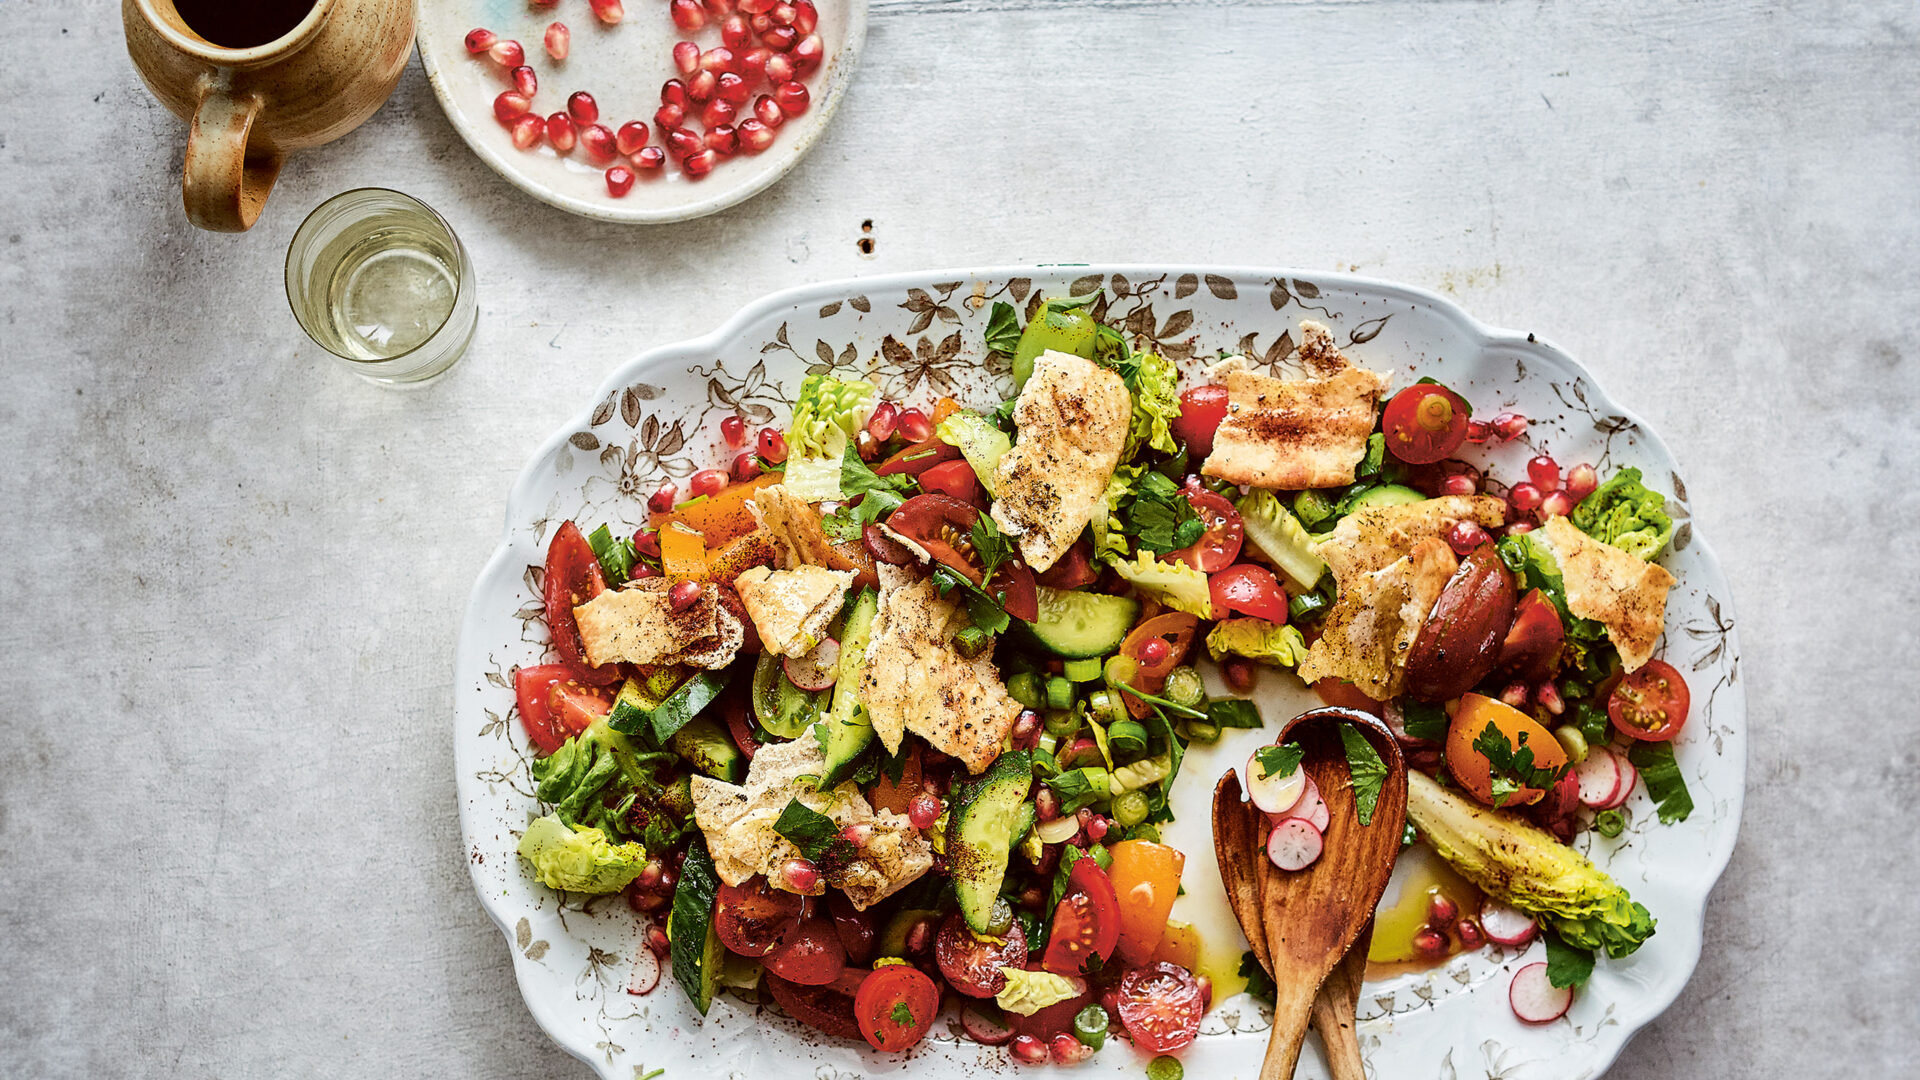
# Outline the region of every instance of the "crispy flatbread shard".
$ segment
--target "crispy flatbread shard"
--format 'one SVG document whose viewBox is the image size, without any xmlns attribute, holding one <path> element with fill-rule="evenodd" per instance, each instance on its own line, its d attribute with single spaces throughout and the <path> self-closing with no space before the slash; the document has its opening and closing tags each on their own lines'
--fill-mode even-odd
<svg viewBox="0 0 1920 1080">
<path fill-rule="evenodd" d="M 1121 376 L 1082 357 L 1051 350 L 1041 354 L 1013 409 L 1018 438 L 996 467 L 993 518 L 1004 532 L 1017 537 L 1022 555 L 1034 571 L 1043 572 L 1055 564 L 1087 526 L 1119 460 L 1131 419 L 1132 399 Z"/>
<path fill-rule="evenodd" d="M 1412 551 L 1382 569 L 1359 575 L 1350 586 L 1343 584 L 1339 599 L 1326 618 L 1321 637 L 1315 641 L 1299 668 L 1300 677 L 1309 682 L 1324 678 L 1346 679 L 1374 700 L 1387 700 L 1399 694 L 1404 680 L 1405 660 L 1418 633 L 1459 562 L 1445 541 L 1427 538 L 1414 545 Z"/>
<path fill-rule="evenodd" d="M 607 590 L 573 610 L 587 660 L 596 665 L 622 661 L 640 664 L 688 663 L 711 669 L 730 664 L 745 638 L 742 624 L 721 606 L 712 587 L 706 588 L 692 605 L 675 613 L 667 595 L 672 583 L 664 577 L 633 580 L 619 590 Z"/>
<path fill-rule="evenodd" d="M 1412 503 L 1359 510 L 1342 518 L 1317 549 L 1344 591 L 1353 579 L 1380 570 L 1411 552 L 1415 544 L 1424 539 L 1441 538 L 1459 521 L 1472 521 L 1492 531 L 1504 522 L 1505 501 L 1491 496 L 1444 496 Z"/>
<path fill-rule="evenodd" d="M 784 485 L 774 484 L 754 492 L 746 502 L 751 512 L 779 549 L 781 568 L 790 569 L 805 565 L 824 566 L 832 564 L 830 544 L 819 526 L 820 515 L 814 505 L 788 491 Z"/>
<path fill-rule="evenodd" d="M 1391 376 L 1353 366 L 1334 344 L 1329 330 L 1318 322 L 1302 321 L 1299 354 L 1310 375 L 1302 380 L 1282 380 L 1249 370 L 1243 358 L 1232 357 L 1211 369 L 1228 389 L 1228 412 L 1215 433 L 1213 449 L 1201 468 L 1204 474 L 1255 487 L 1290 490 L 1332 487 L 1352 483 L 1374 428 L 1376 404 L 1391 382 Z"/>
<path fill-rule="evenodd" d="M 1561 516 L 1550 517 L 1541 532 L 1559 564 L 1569 611 L 1575 616 L 1600 622 L 1619 651 L 1626 671 L 1634 671 L 1651 659 L 1663 631 L 1666 597 L 1676 578 L 1664 568 L 1585 534 Z"/>
<path fill-rule="evenodd" d="M 810 894 L 820 895 L 829 883 L 845 891 L 857 909 L 864 910 L 920 877 L 932 866 L 932 854 L 924 837 L 904 816 L 887 811 L 876 813 L 851 781 L 825 793 L 813 789 L 799 778 L 824 773 L 825 763 L 816 738 L 806 736 L 789 742 L 770 744 L 757 753 L 743 785 L 732 785 L 697 774 L 691 779 L 695 821 L 705 836 L 719 876 L 730 885 L 740 885 L 758 873 L 779 888 L 786 888 L 785 877 L 777 872 L 785 861 L 802 853 L 774 827 L 791 798 L 841 824 L 868 823 L 873 835 L 858 857 L 840 866 L 827 867 Z"/>
<path fill-rule="evenodd" d="M 1005 739 L 1022 707 L 1009 696 L 989 652 L 968 660 L 953 645 L 954 633 L 969 623 L 955 602 L 941 596 L 933 581 L 907 568 L 879 566 L 881 589 L 861 683 L 862 698 L 877 734 L 890 752 L 897 752 L 906 731 L 918 733 L 937 749 L 962 761 L 971 773 L 981 773 L 998 757 Z"/>
<path fill-rule="evenodd" d="M 844 605 L 845 592 L 857 575 L 851 571 L 835 571 L 809 565 L 773 572 L 763 567 L 752 567 L 735 578 L 734 585 L 766 651 L 779 656 L 803 656 L 827 636 L 827 626 Z"/>
</svg>

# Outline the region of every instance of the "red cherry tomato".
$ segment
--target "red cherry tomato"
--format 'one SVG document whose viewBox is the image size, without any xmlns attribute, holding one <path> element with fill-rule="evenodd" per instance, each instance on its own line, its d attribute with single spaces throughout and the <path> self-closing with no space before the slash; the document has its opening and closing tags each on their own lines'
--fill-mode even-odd
<svg viewBox="0 0 1920 1080">
<path fill-rule="evenodd" d="M 725 947 L 737 954 L 749 957 L 763 957 L 778 949 L 795 928 L 802 915 L 804 898 L 797 894 L 775 889 L 761 876 L 755 876 L 739 886 L 722 885 L 718 895 L 715 916 L 716 933 Z"/>
<path fill-rule="evenodd" d="M 1331 706 L 1350 708 L 1377 716 L 1383 715 L 1383 703 L 1368 697 L 1350 682 L 1341 679 L 1329 677 L 1314 682 L 1311 687 L 1324 703 Z"/>
<path fill-rule="evenodd" d="M 1497 665 L 1498 669 L 1528 682 L 1544 681 L 1554 675 L 1563 648 L 1565 633 L 1558 611 L 1540 589 L 1532 589 L 1521 597 L 1515 608 L 1513 619 L 1504 638 Z"/>
<path fill-rule="evenodd" d="M 932 466 L 919 474 L 919 483 L 924 491 L 943 493 L 964 501 L 971 501 L 979 489 L 979 482 L 971 465 L 962 458 Z"/>
<path fill-rule="evenodd" d="M 1182 492 L 1205 527 L 1205 531 L 1194 545 L 1166 554 L 1165 560 L 1183 562 L 1203 572 L 1212 573 L 1231 565 L 1242 549 L 1244 537 L 1244 522 L 1234 505 L 1222 496 L 1202 488 Z"/>
<path fill-rule="evenodd" d="M 818 915 L 811 915 L 800 920 L 779 948 L 766 955 L 764 963 L 768 970 L 786 980 L 804 985 L 826 985 L 836 981 L 846 964 L 845 950 L 830 920 Z"/>
<path fill-rule="evenodd" d="M 1383 420 L 1387 449 L 1402 461 L 1414 464 L 1429 464 L 1450 456 L 1466 439 L 1469 409 L 1464 399 L 1445 387 L 1431 382 L 1408 387 L 1394 396 L 1386 407 Z"/>
<path fill-rule="evenodd" d="M 1014 922 L 1004 938 L 996 938 L 976 934 L 968 928 L 962 916 L 956 912 L 945 921 L 935 941 L 935 956 L 942 973 L 955 990 L 964 995 L 977 998 L 992 997 L 1004 988 L 1006 980 L 1000 969 L 1004 967 L 1024 967 L 1028 953 L 1026 935 L 1018 921 Z"/>
<path fill-rule="evenodd" d="M 589 689 L 576 681 L 580 670 L 570 664 L 548 664 L 518 669 L 514 676 L 517 703 L 522 723 L 540 755 L 544 756 L 555 752 L 572 735 L 585 728 L 587 723 L 578 723 L 577 727 L 563 726 L 563 721 L 555 716 L 552 704 L 555 688 L 568 684 L 584 692 Z M 578 716 L 569 716 L 564 723 L 568 725 L 578 722 Z"/>
<path fill-rule="evenodd" d="M 553 646 L 562 661 L 579 669 L 575 677 L 582 681 L 598 685 L 609 684 L 621 678 L 620 665 L 610 664 L 594 667 L 586 662 L 573 610 L 606 589 L 605 580 L 598 561 L 586 539 L 571 521 L 562 522 L 549 545 L 543 587 L 545 611 Z"/>
<path fill-rule="evenodd" d="M 1690 691 L 1683 677 L 1675 668 L 1662 660 L 1652 660 L 1637 670 L 1623 677 L 1608 701 L 1608 713 L 1614 727 L 1623 734 L 1640 741 L 1663 742 L 1672 740 L 1682 729 L 1690 708 Z"/>
<path fill-rule="evenodd" d="M 1051 588 L 1064 590 L 1078 588 L 1093 584 L 1100 576 L 1092 561 L 1092 544 L 1087 537 L 1081 536 L 1055 564 L 1037 577 L 1038 584 Z"/>
<path fill-rule="evenodd" d="M 854 998 L 834 987 L 796 984 L 768 971 L 766 975 L 767 988 L 777 1003 L 794 1018 L 828 1035 L 850 1040 L 864 1038 L 861 1026 L 854 1018 Z"/>
<path fill-rule="evenodd" d="M 1187 969 L 1163 961 L 1129 970 L 1120 981 L 1117 1008 L 1122 1023 L 1138 1048 L 1153 1054 L 1169 1053 L 1186 1046 L 1196 1037 L 1205 1007 L 1205 1000 L 1197 981 Z"/>
<path fill-rule="evenodd" d="M 1181 413 L 1170 422 L 1170 429 L 1175 438 L 1185 445 L 1192 460 L 1199 462 L 1211 453 L 1215 432 L 1228 412 L 1228 393 L 1223 385 L 1206 385 L 1189 388 L 1180 395 Z"/>
<path fill-rule="evenodd" d="M 1097 955 L 1103 961 L 1112 954 L 1117 945 L 1121 922 L 1118 897 L 1110 879 L 1093 858 L 1085 856 L 1073 864 L 1069 877 L 1068 890 L 1055 910 L 1051 933 L 1042 962 L 1043 969 L 1058 974 L 1079 976 L 1091 957 Z"/>
<path fill-rule="evenodd" d="M 1095 1002 L 1096 996 L 1090 989 L 1075 997 L 1041 1009 L 1030 1016 L 1023 1016 L 1013 1013 L 1006 1014 L 1005 1019 L 1016 1033 L 1030 1036 L 1048 1042 L 1057 1034 L 1072 1032 L 1074 1018 L 1081 1010 Z"/>
<path fill-rule="evenodd" d="M 832 918 L 835 930 L 850 963 L 862 966 L 871 962 L 877 933 L 873 918 L 869 913 L 855 909 L 850 899 L 842 892 L 833 889 L 827 895 L 827 906 Z"/>
<path fill-rule="evenodd" d="M 1224 618 L 1228 613 L 1237 612 L 1283 625 L 1288 619 L 1288 601 L 1284 590 L 1273 573 L 1263 567 L 1248 563 L 1239 563 L 1213 573 L 1208 580 L 1215 618 Z"/>
<path fill-rule="evenodd" d="M 941 463 L 957 459 L 961 456 L 959 449 L 937 438 L 911 444 L 874 467 L 875 474 L 883 476 L 899 474 L 916 476 Z"/>
<path fill-rule="evenodd" d="M 920 1042 L 932 1025 L 939 1010 L 940 992 L 934 981 L 910 964 L 891 964 L 876 969 L 863 980 L 855 997 L 854 1012 L 862 1034 L 873 1047 L 884 1052 L 900 1052 Z"/>
<path fill-rule="evenodd" d="M 934 559 L 978 585 L 982 584 L 982 571 L 972 551 L 972 530 L 981 510 L 948 494 L 932 493 L 909 498 L 889 516 L 887 523 L 892 530 L 923 547 Z M 1016 557 L 1001 564 L 991 581 L 982 586 L 984 591 L 999 598 L 1009 615 L 1029 622 L 1038 618 L 1037 594 L 1032 570 Z"/>
<path fill-rule="evenodd" d="M 548 692 L 548 706 L 554 727 L 565 737 L 571 737 L 585 731 L 594 721 L 608 715 L 614 702 L 614 693 L 610 687 L 589 686 L 570 678 L 553 683 Z"/>
</svg>

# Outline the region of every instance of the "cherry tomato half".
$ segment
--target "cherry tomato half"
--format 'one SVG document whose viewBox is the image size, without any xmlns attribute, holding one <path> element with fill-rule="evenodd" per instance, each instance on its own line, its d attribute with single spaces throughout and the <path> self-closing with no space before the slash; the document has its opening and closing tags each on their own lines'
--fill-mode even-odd
<svg viewBox="0 0 1920 1080">
<path fill-rule="evenodd" d="M 568 664 L 548 664 L 518 669 L 514 676 L 516 699 L 522 723 L 540 755 L 545 756 L 554 752 L 570 737 L 586 727 L 586 723 L 579 723 L 577 727 L 563 726 L 563 721 L 555 716 L 552 703 L 555 690 L 562 686 L 572 686 L 584 693 L 590 689 L 576 682 L 580 669 Z M 570 725 L 578 721 L 577 715 L 568 717 L 564 723 Z"/>
<path fill-rule="evenodd" d="M 1146 620 L 1134 628 L 1123 641 L 1119 654 L 1139 663 L 1134 677 L 1126 680 L 1125 684 L 1157 696 L 1164 689 L 1167 675 L 1183 662 L 1195 639 L 1199 620 L 1193 615 L 1180 612 L 1167 612 Z M 1146 717 L 1154 707 L 1150 704 L 1123 692 L 1122 697 L 1131 715 L 1137 719 Z M 1167 642 L 1168 649 L 1159 661 L 1148 661 L 1144 655 L 1144 645 L 1155 637 Z"/>
<path fill-rule="evenodd" d="M 830 890 L 826 896 L 827 906 L 837 934 L 849 963 L 859 965 L 869 964 L 872 960 L 877 934 L 873 917 L 870 913 L 856 909 L 848 895 L 838 890 Z"/>
<path fill-rule="evenodd" d="M 621 678 L 619 664 L 609 664 L 596 667 L 587 664 L 573 612 L 574 607 L 583 604 L 606 589 L 605 579 L 598 561 L 586 539 L 570 520 L 561 524 L 550 543 L 546 562 L 543 592 L 545 611 L 553 646 L 562 661 L 579 669 L 575 677 L 582 681 L 599 685 L 609 684 Z"/>
<path fill-rule="evenodd" d="M 725 947 L 736 954 L 749 957 L 763 957 L 779 948 L 793 931 L 801 918 L 805 901 L 800 895 L 773 888 L 764 877 L 757 875 L 738 886 L 722 884 L 718 894 L 715 916 L 716 933 Z"/>
<path fill-rule="evenodd" d="M 1033 572 L 1016 556 L 1000 564 L 992 580 L 982 586 L 982 571 L 973 554 L 972 530 L 981 513 L 978 508 L 948 494 L 932 493 L 909 498 L 889 516 L 887 523 L 896 533 L 920 545 L 931 557 L 998 598 L 1009 615 L 1029 622 L 1038 618 L 1038 603 Z"/>
<path fill-rule="evenodd" d="M 797 984 L 768 971 L 765 984 L 777 1003 L 794 1018 L 828 1035 L 846 1039 L 864 1038 L 864 1034 L 854 1015 L 854 998 L 829 985 L 812 986 Z"/>
<path fill-rule="evenodd" d="M 1663 742 L 1672 740 L 1682 729 L 1690 708 L 1690 691 L 1683 677 L 1675 668 L 1661 660 L 1651 660 L 1639 669 L 1623 677 L 1609 699 L 1608 713 L 1614 727 L 1623 734 L 1640 741 Z"/>
<path fill-rule="evenodd" d="M 1183 494 L 1198 516 L 1205 529 L 1200 539 L 1190 546 L 1167 554 L 1164 560 L 1183 562 L 1202 572 L 1210 573 L 1227 568 L 1238 556 L 1244 543 L 1244 522 L 1232 503 L 1222 496 L 1202 488 L 1185 490 Z"/>
<path fill-rule="evenodd" d="M 1233 611 L 1278 624 L 1284 624 L 1288 617 L 1288 597 L 1273 572 L 1255 564 L 1239 563 L 1210 574 L 1209 583 L 1215 618 L 1224 618 Z"/>
<path fill-rule="evenodd" d="M 935 941 L 935 956 L 942 973 L 955 990 L 964 995 L 979 998 L 992 997 L 1005 987 L 1006 978 L 1001 972 L 1002 967 L 1024 967 L 1028 953 L 1025 931 L 1017 920 L 1012 924 L 1006 936 L 1001 938 L 975 934 L 966 924 L 962 916 L 956 912 L 945 921 Z"/>
<path fill-rule="evenodd" d="M 958 448 L 937 438 L 911 444 L 873 468 L 876 474 L 882 476 L 900 474 L 916 476 L 941 463 L 954 460 L 961 456 Z"/>
<path fill-rule="evenodd" d="M 1112 863 L 1108 873 L 1120 903 L 1121 922 L 1117 946 L 1119 957 L 1129 965 L 1145 964 L 1153 957 L 1166 930 L 1171 907 L 1180 887 L 1185 858 L 1183 853 L 1170 846 L 1144 840 L 1127 840 L 1111 846 Z"/>
<path fill-rule="evenodd" d="M 1099 579 L 1100 574 L 1093 564 L 1091 541 L 1083 534 L 1056 563 L 1038 576 L 1038 583 L 1051 588 L 1064 590 L 1084 587 L 1092 584 Z"/>
<path fill-rule="evenodd" d="M 1042 962 L 1043 969 L 1058 974 L 1079 976 L 1091 957 L 1097 955 L 1103 961 L 1113 953 L 1119 938 L 1121 918 L 1118 898 L 1112 882 L 1092 857 L 1083 857 L 1074 863 L 1069 875 L 1068 890 L 1055 910 L 1051 933 Z"/>
<path fill-rule="evenodd" d="M 1377 717 L 1383 715 L 1384 708 L 1382 703 L 1367 696 L 1349 681 L 1330 677 L 1318 680 L 1312 684 L 1312 688 L 1318 697 L 1329 706 L 1349 708 L 1368 713 Z"/>
<path fill-rule="evenodd" d="M 1168 1053 L 1189 1045 L 1197 1035 L 1206 1002 L 1196 979 L 1185 969 L 1163 961 L 1130 969 L 1120 981 L 1117 1008 L 1121 1021 L 1138 1048 L 1154 1054 Z"/>
<path fill-rule="evenodd" d="M 1414 464 L 1428 464 L 1450 456 L 1465 441 L 1470 411 L 1464 399 L 1445 387 L 1434 383 L 1423 383 L 1408 387 L 1395 395 L 1386 407 L 1383 420 L 1387 449 L 1402 461 Z"/>
<path fill-rule="evenodd" d="M 594 721 L 608 715 L 614 703 L 614 692 L 610 687 L 590 686 L 569 678 L 554 683 L 548 690 L 547 702 L 553 726 L 565 738 L 583 733 Z"/>
<path fill-rule="evenodd" d="M 838 978 L 846 963 L 845 951 L 831 921 L 816 913 L 801 918 L 779 947 L 765 956 L 764 963 L 768 970 L 786 980 L 804 985 L 828 985 Z"/>
<path fill-rule="evenodd" d="M 919 483 L 924 491 L 942 493 L 970 503 L 979 490 L 979 482 L 971 465 L 962 458 L 933 465 L 919 474 Z"/>
<path fill-rule="evenodd" d="M 1189 388 L 1180 395 L 1180 414 L 1169 423 L 1171 434 L 1186 446 L 1192 460 L 1198 462 L 1210 454 L 1217 429 L 1228 412 L 1228 393 L 1226 387 L 1219 385 L 1207 385 Z"/>
<path fill-rule="evenodd" d="M 931 978 L 909 964 L 889 964 L 875 970 L 864 979 L 855 998 L 854 1013 L 863 1035 L 872 1046 L 884 1052 L 902 1051 L 920 1042 L 930 1028 L 939 1010 L 941 992 Z"/>
</svg>

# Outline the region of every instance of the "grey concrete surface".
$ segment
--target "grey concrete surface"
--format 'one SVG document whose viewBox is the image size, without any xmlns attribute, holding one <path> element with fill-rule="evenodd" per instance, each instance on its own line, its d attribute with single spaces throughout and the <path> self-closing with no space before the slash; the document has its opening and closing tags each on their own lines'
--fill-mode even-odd
<svg viewBox="0 0 1920 1080">
<path fill-rule="evenodd" d="M 1743 838 L 1708 910 L 1705 955 L 1683 998 L 1628 1047 L 1613 1077 L 1903 1076 L 1918 1072 L 1914 700 L 1909 683 L 1920 599 L 1920 12 L 1910 3 L 1615 2 L 1022 3 L 967 0 L 876 4 L 864 67 L 832 132 L 795 174 L 750 204 L 679 227 L 623 228 L 581 221 L 525 199 L 466 152 L 414 67 L 381 114 L 349 138 L 292 160 L 258 228 L 240 237 L 196 233 L 178 207 L 183 126 L 149 99 L 124 56 L 116 5 L 99 0 L 0 3 L 8 107 L 0 117 L 0 592 L 0 1073 L 12 1076 L 587 1076 L 529 1021 L 499 937 L 470 894 L 457 837 L 448 726 L 452 645 L 468 587 L 495 541 L 510 478 L 613 364 L 646 345 L 704 332 L 756 294 L 810 280 L 930 266 L 1033 261 L 1178 260 L 1346 269 L 1441 289 L 1491 324 L 1535 329 L 1564 345 L 1663 434 L 1689 469 L 1697 526 L 1723 557 L 1740 615 L 1753 750 Z M 365 184 L 400 187 L 444 210 L 474 251 L 483 311 L 474 350 L 448 380 L 417 394 L 380 391 L 328 365 L 290 318 L 280 267 L 291 230 L 327 194 Z M 875 255 L 855 250 L 863 219 L 874 221 Z"/>
</svg>

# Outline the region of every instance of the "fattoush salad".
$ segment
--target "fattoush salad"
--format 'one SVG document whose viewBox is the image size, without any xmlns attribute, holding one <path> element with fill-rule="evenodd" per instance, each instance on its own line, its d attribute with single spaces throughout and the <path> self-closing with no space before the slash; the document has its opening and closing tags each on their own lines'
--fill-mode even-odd
<svg viewBox="0 0 1920 1080">
<path fill-rule="evenodd" d="M 1689 713 L 1686 681 L 1655 654 L 1672 576 L 1657 563 L 1675 524 L 1635 469 L 1563 468 L 1543 453 L 1505 484 L 1465 459 L 1527 432 L 1522 416 L 1476 417 L 1462 395 L 1428 378 L 1401 389 L 1343 354 L 1324 325 L 1300 324 L 1299 377 L 1278 378 L 1231 354 L 1189 377 L 1096 317 L 1098 295 L 993 305 L 984 346 L 1010 361 L 1015 395 L 991 408 L 885 401 L 857 370 L 808 375 L 785 428 L 720 424 L 735 460 L 652 492 L 644 529 L 566 522 L 551 537 L 543 583 L 551 661 L 514 673 L 541 809 L 517 845 L 527 872 L 553 890 L 624 895 L 646 928 L 630 991 L 652 992 L 665 970 L 703 1015 L 719 992 L 777 1008 L 824 1034 L 895 1053 L 915 1047 L 942 1016 L 1021 1062 L 1077 1063 L 1117 1040 L 1150 1057 L 1157 1080 L 1173 1077 L 1214 996 L 1196 961 L 1204 933 L 1169 917 L 1193 855 L 1161 840 L 1187 747 L 1264 721 L 1248 695 L 1259 678 L 1301 678 L 1328 701 L 1381 715 L 1401 738 L 1411 769 L 1406 843 L 1430 847 L 1457 887 L 1435 888 L 1415 917 L 1380 926 L 1409 961 L 1545 936 L 1548 961 L 1521 969 L 1509 995 L 1522 1020 L 1557 1018 L 1597 959 L 1629 955 L 1655 931 L 1651 914 L 1569 844 L 1578 830 L 1621 831 L 1620 806 L 1642 780 L 1666 822 L 1691 809 L 1670 745 Z M 1246 765 L 1249 794 L 1273 822 L 1267 852 L 1285 870 L 1312 864 L 1328 814 L 1293 745 L 1266 745 Z M 1356 731 L 1347 749 L 1363 817 L 1385 770 Z M 1252 995 L 1272 992 L 1249 952 L 1239 971 Z"/>
</svg>

